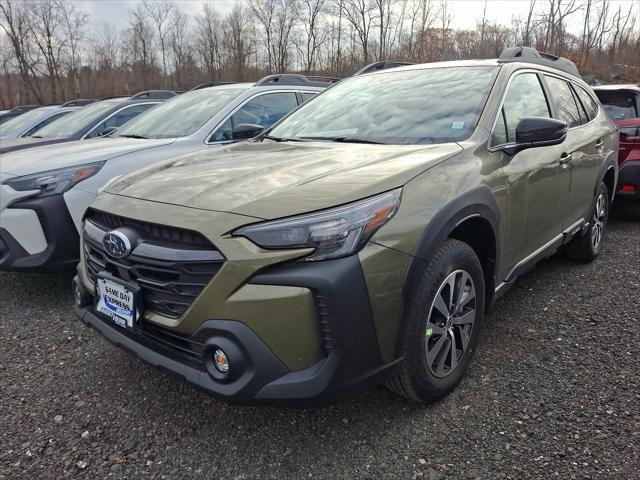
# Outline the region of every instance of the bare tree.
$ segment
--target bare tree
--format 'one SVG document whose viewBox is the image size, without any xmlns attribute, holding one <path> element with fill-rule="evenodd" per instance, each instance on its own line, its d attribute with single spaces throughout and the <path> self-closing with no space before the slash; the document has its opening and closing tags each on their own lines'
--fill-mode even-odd
<svg viewBox="0 0 640 480">
<path fill-rule="evenodd" d="M 284 71 L 288 65 L 291 34 L 296 18 L 296 2 L 293 0 L 251 0 L 250 4 L 254 15 L 261 27 L 265 35 L 268 64 L 278 71 Z"/>
<path fill-rule="evenodd" d="M 375 4 L 370 0 L 341 0 L 340 7 L 345 19 L 350 25 L 356 35 L 355 38 L 360 46 L 362 53 L 362 60 L 364 64 L 369 63 L 370 59 L 370 32 L 373 25 L 377 18 L 376 13 Z"/>
<path fill-rule="evenodd" d="M 142 88 L 148 89 L 151 83 L 151 76 L 155 67 L 156 59 L 156 54 L 153 45 L 154 35 L 152 27 L 148 21 L 146 12 L 141 4 L 138 4 L 137 8 L 130 13 L 130 19 L 129 52 L 132 68 L 140 74 L 142 81 Z"/>
<path fill-rule="evenodd" d="M 183 89 L 208 80 L 254 80 L 274 71 L 294 71 L 335 76 L 346 76 L 376 58 L 395 58 L 420 62 L 498 56 L 506 46 L 524 44 L 574 59 L 582 72 L 617 81 L 640 81 L 640 31 L 636 0 L 627 5 L 616 4 L 610 0 L 529 0 L 522 18 L 514 17 L 509 24 L 492 21 L 488 0 L 478 16 L 477 29 L 455 29 L 450 5 L 444 0 L 250 0 L 251 4 L 239 2 L 226 16 L 220 13 L 207 1 L 193 21 L 184 11 L 180 2 L 166 0 L 139 2 L 127 19 L 127 27 L 120 29 L 107 24 L 86 32 L 87 17 L 73 0 L 0 0 L 0 106 L 10 106 L 23 102 L 52 102 L 68 99 L 70 95 L 93 97 L 134 93 L 140 89 L 169 87 Z"/>
<path fill-rule="evenodd" d="M 320 50 L 326 41 L 329 34 L 329 30 L 324 24 L 327 11 L 326 4 L 328 0 L 302 0 L 297 16 L 298 22 L 304 31 L 303 37 L 294 42 L 296 47 L 302 56 L 303 69 L 305 73 L 309 73 L 315 69 L 318 55 Z"/>
<path fill-rule="evenodd" d="M 178 12 L 174 3 L 167 0 L 143 0 L 143 8 L 151 20 L 157 33 L 162 63 L 162 74 L 166 77 L 168 73 L 167 62 L 167 39 L 169 32 L 173 28 L 172 22 L 176 21 L 171 17 Z"/>
<path fill-rule="evenodd" d="M 37 77 L 36 68 L 39 63 L 39 59 L 33 57 L 33 48 L 30 36 L 30 29 L 27 4 L 10 0 L 3 0 L 0 4 L 0 11 L 3 20 L 0 26 L 8 37 L 13 50 L 22 83 L 37 102 L 42 103 L 44 98 L 39 86 L 35 79 Z"/>
<path fill-rule="evenodd" d="M 191 57 L 191 47 L 189 43 L 187 31 L 188 27 L 188 16 L 178 9 L 173 15 L 172 21 L 169 30 L 168 41 L 170 48 L 173 65 L 172 65 L 175 78 L 174 88 L 179 89 L 184 87 L 182 80 L 182 73 L 187 63 Z"/>
<path fill-rule="evenodd" d="M 221 35 L 222 31 L 222 22 L 218 12 L 214 9 L 212 5 L 207 3 L 202 5 L 202 14 L 197 18 L 196 31 L 196 48 L 202 63 L 205 70 L 213 81 L 220 80 L 224 61 Z"/>
<path fill-rule="evenodd" d="M 579 62 L 580 67 L 586 66 L 591 52 L 598 46 L 602 46 L 604 36 L 608 34 L 613 27 L 613 23 L 609 23 L 609 14 L 610 0 L 586 0 L 580 49 Z"/>
<path fill-rule="evenodd" d="M 248 60 L 252 53 L 253 49 L 253 39 L 249 14 L 247 10 L 240 4 L 236 4 L 225 20 L 223 29 L 224 33 L 223 42 L 225 49 L 229 52 L 228 59 L 228 66 L 234 78 L 239 81 L 245 80 L 247 74 Z"/>
</svg>

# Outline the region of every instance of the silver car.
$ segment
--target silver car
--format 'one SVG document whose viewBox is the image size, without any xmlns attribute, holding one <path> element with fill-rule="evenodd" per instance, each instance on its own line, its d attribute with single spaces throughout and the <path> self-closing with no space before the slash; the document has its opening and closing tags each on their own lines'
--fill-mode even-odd
<svg viewBox="0 0 640 480">
<path fill-rule="evenodd" d="M 40 269 L 77 262 L 79 255 L 78 234 L 84 212 L 105 185 L 122 176 L 156 162 L 189 153 L 217 148 L 238 140 L 255 136 L 261 129 L 269 127 L 304 102 L 324 90 L 329 83 L 309 79 L 299 75 L 273 75 L 253 84 L 241 83 L 218 86 L 191 91 L 169 100 L 141 114 L 107 137 L 40 147 L 3 154 L 0 169 L 0 269 Z"/>
<path fill-rule="evenodd" d="M 0 126 L 0 140 L 11 139 L 15 139 L 32 135 L 38 130 L 67 114 L 82 107 L 76 106 L 46 106 L 31 110 L 7 121 Z"/>
</svg>

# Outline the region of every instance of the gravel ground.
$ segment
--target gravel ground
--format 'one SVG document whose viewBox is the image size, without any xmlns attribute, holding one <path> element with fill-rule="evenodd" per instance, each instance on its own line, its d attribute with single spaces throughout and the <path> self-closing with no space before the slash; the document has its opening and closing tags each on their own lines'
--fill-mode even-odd
<svg viewBox="0 0 640 480">
<path fill-rule="evenodd" d="M 519 280 L 511 292 L 498 303 L 485 322 L 480 347 L 470 369 L 459 388 L 441 403 L 429 406 L 410 404 L 380 387 L 324 409 L 288 409 L 269 407 L 234 407 L 212 399 L 147 366 L 112 346 L 77 321 L 69 305 L 71 275 L 0 274 L 0 308 L 2 312 L 0 363 L 3 390 L 0 399 L 0 479 L 123 478 L 211 479 L 290 478 L 479 478 L 640 479 L 640 211 L 625 210 L 613 215 L 601 258 L 591 265 L 574 265 L 555 255 Z"/>
</svg>

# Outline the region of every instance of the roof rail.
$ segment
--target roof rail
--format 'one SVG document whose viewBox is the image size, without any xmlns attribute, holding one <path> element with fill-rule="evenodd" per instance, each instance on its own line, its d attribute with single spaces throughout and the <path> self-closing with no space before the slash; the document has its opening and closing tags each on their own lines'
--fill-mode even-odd
<svg viewBox="0 0 640 480">
<path fill-rule="evenodd" d="M 87 105 L 96 101 L 95 99 L 76 99 L 74 100 L 68 101 L 62 104 L 61 107 L 68 107 L 83 106 Z"/>
<path fill-rule="evenodd" d="M 238 82 L 217 82 L 213 81 L 211 82 L 206 82 L 195 86 L 191 89 L 188 91 L 192 91 L 211 87 L 223 85 L 234 84 Z"/>
<path fill-rule="evenodd" d="M 389 69 L 398 67 L 402 66 L 415 65 L 411 62 L 400 62 L 389 60 L 383 60 L 376 62 L 372 63 L 362 68 L 352 75 L 356 76 L 377 71 Z"/>
<path fill-rule="evenodd" d="M 317 75 L 310 76 L 308 75 L 305 77 L 310 80 L 316 81 L 320 81 L 330 83 L 337 83 L 339 82 L 343 79 L 341 78 L 327 76 Z"/>
<path fill-rule="evenodd" d="M 10 112 L 24 112 L 37 108 L 41 107 L 41 105 L 38 105 L 31 104 L 27 105 L 23 105 L 15 107 L 10 110 Z"/>
<path fill-rule="evenodd" d="M 176 96 L 176 94 L 174 91 L 166 90 L 149 90 L 147 91 L 143 91 L 136 94 L 130 97 L 131 100 L 144 99 L 167 99 Z"/>
<path fill-rule="evenodd" d="M 571 75 L 581 78 L 578 70 L 575 64 L 566 58 L 552 55 L 544 52 L 540 52 L 531 47 L 517 46 L 519 47 L 509 47 L 503 50 L 498 60 L 499 63 L 519 62 L 523 62 L 541 65 L 555 68 Z"/>
<path fill-rule="evenodd" d="M 130 98 L 129 96 L 125 95 L 113 95 L 109 96 L 102 97 L 98 100 L 100 101 L 113 99 L 124 98 Z"/>
<path fill-rule="evenodd" d="M 256 82 L 254 86 L 279 85 L 296 86 L 327 87 L 340 80 L 336 79 L 329 79 L 325 77 L 310 77 L 300 74 L 272 74 L 264 77 Z"/>
</svg>

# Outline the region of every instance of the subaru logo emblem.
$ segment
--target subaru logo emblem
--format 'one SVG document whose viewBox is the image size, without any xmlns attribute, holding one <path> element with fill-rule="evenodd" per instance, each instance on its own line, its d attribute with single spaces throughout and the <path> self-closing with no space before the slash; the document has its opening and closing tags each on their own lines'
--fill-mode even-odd
<svg viewBox="0 0 640 480">
<path fill-rule="evenodd" d="M 117 230 L 114 230 L 107 233 L 104 237 L 102 242 L 105 250 L 108 255 L 114 258 L 123 258 L 129 255 L 132 249 L 130 240 L 125 234 Z"/>
</svg>

